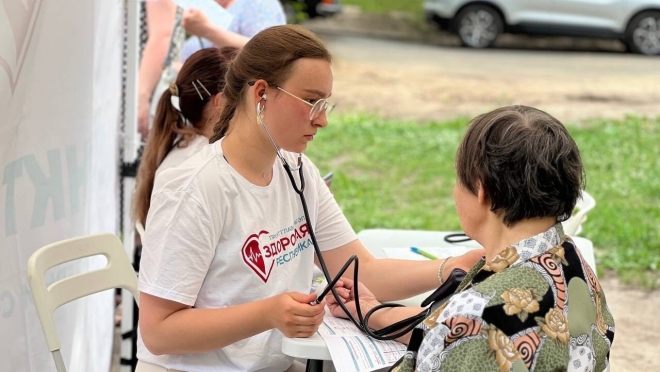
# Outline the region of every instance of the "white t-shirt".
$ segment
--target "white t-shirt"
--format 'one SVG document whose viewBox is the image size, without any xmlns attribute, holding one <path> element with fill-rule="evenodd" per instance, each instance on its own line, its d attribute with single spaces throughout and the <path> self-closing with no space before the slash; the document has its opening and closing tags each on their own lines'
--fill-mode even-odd
<svg viewBox="0 0 660 372">
<path fill-rule="evenodd" d="M 278 158 L 274 164 L 272 182 L 266 187 L 256 186 L 245 179 L 229 165 L 222 155 L 221 140 L 206 146 L 179 167 L 163 171 L 156 183 L 148 216 L 139 277 L 139 291 L 199 308 L 222 308 L 254 301 L 290 291 L 309 293 L 311 288 L 314 252 L 301 204 Z M 155 356 L 148 351 L 139 336 L 138 341 L 138 359 L 168 368 L 192 372 L 213 371 L 285 371 L 293 361 L 281 352 L 281 332 L 274 329 L 240 341 L 224 348 L 201 354 L 167 355 Z M 355 240 L 356 236 L 312 162 L 303 156 L 303 171 L 305 179 L 305 197 L 318 244 L 322 251 L 336 248 Z M 282 152 L 291 166 L 297 164 L 297 154 Z M 295 180 L 300 183 L 298 172 L 294 172 Z"/>
<path fill-rule="evenodd" d="M 166 156 L 158 167 L 155 173 L 155 177 L 158 177 L 164 170 L 176 167 L 180 165 L 185 161 L 190 158 L 206 145 L 209 144 L 209 138 L 201 135 L 197 135 L 192 138 L 185 147 L 174 146 Z"/>
</svg>

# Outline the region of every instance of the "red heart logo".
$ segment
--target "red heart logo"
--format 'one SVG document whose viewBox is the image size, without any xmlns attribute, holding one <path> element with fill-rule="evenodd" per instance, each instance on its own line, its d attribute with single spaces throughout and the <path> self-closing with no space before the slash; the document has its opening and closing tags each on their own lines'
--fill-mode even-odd
<svg viewBox="0 0 660 372">
<path fill-rule="evenodd" d="M 264 256 L 260 246 L 259 236 L 269 233 L 266 231 L 262 231 L 258 234 L 254 234 L 248 237 L 242 248 L 242 255 L 246 264 L 266 283 L 271 273 L 275 262 L 274 260 L 270 260 L 270 264 L 268 268 L 266 267 L 268 264 L 264 258 Z"/>
</svg>

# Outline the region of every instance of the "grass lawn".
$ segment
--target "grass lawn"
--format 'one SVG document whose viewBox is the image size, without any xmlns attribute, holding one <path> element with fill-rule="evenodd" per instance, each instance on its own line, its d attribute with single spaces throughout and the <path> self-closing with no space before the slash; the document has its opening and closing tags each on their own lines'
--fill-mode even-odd
<svg viewBox="0 0 660 372">
<path fill-rule="evenodd" d="M 356 231 L 368 228 L 391 228 L 445 230 L 460 230 L 460 225 L 454 208 L 453 191 L 455 180 L 453 165 L 456 149 L 466 129 L 467 119 L 420 125 L 415 123 L 384 120 L 371 116 L 331 117 L 331 125 L 321 131 L 306 153 L 323 172 L 334 171 L 333 192 Z M 580 147 L 587 174 L 587 190 L 596 199 L 597 205 L 589 214 L 581 235 L 592 240 L 596 248 L 599 271 L 613 270 L 624 279 L 652 286 L 652 281 L 660 277 L 660 140 L 660 119 L 629 118 L 621 122 L 593 121 L 568 128 Z"/>
<path fill-rule="evenodd" d="M 423 0 L 342 0 L 341 4 L 355 5 L 360 6 L 364 12 L 386 13 L 390 11 L 404 11 L 414 13 L 422 13 L 423 9 Z"/>
</svg>

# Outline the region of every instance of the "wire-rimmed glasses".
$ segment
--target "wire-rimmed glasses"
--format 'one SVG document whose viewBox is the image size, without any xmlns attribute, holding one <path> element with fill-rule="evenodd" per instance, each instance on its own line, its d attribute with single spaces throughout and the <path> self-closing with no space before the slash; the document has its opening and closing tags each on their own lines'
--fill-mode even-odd
<svg viewBox="0 0 660 372">
<path fill-rule="evenodd" d="M 317 100 L 313 103 L 299 97 L 294 94 L 287 91 L 279 86 L 274 86 L 279 90 L 303 102 L 311 107 L 309 116 L 310 120 L 314 120 L 319 117 L 321 113 L 326 112 L 326 115 L 329 115 L 336 106 L 336 104 L 330 104 L 326 99 L 322 98 Z M 249 82 L 248 85 L 253 86 L 256 82 Z"/>
<path fill-rule="evenodd" d="M 314 120 L 317 118 L 325 111 L 327 116 L 331 113 L 335 106 L 334 104 L 330 104 L 327 100 L 322 98 L 317 100 L 313 103 L 308 102 L 308 101 L 297 96 L 293 94 L 278 86 L 276 88 L 289 95 L 305 103 L 311 107 L 310 112 L 310 120 Z"/>
</svg>

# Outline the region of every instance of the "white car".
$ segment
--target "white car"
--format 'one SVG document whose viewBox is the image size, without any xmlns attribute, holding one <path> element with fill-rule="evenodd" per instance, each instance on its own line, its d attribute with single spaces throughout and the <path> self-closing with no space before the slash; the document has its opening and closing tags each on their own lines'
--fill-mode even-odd
<svg viewBox="0 0 660 372">
<path fill-rule="evenodd" d="M 427 20 L 457 34 L 465 46 L 476 48 L 486 48 L 492 46 L 499 35 L 504 32 L 513 33 L 614 38 L 620 39 L 634 52 L 649 55 L 660 55 L 660 0 L 424 0 L 424 11 Z"/>
</svg>

